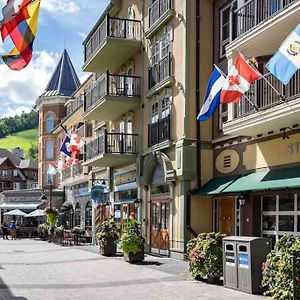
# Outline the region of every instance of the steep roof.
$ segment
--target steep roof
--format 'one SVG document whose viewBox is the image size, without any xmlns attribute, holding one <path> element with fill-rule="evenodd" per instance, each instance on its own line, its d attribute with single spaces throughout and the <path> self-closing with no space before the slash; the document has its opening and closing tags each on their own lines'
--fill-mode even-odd
<svg viewBox="0 0 300 300">
<path fill-rule="evenodd" d="M 40 97 L 55 96 L 65 96 L 70 97 L 74 92 L 80 85 L 80 82 L 77 75 L 69 56 L 67 51 L 65 49 L 53 74 L 44 92 Z"/>
<path fill-rule="evenodd" d="M 38 167 L 37 162 L 34 161 L 30 159 L 23 159 L 25 160 L 21 160 L 19 167 L 21 169 L 38 169 Z"/>
<path fill-rule="evenodd" d="M 17 166 L 19 166 L 21 161 L 21 159 L 15 154 L 5 149 L 1 148 L 0 149 L 0 158 L 10 158 L 11 161 Z"/>
</svg>

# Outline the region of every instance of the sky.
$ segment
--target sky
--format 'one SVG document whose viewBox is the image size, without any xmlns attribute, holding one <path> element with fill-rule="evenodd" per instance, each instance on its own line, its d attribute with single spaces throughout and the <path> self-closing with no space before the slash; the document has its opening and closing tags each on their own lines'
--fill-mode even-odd
<svg viewBox="0 0 300 300">
<path fill-rule="evenodd" d="M 37 98 L 45 89 L 65 46 L 76 70 L 79 78 L 82 82 L 89 74 L 82 72 L 83 58 L 83 47 L 82 43 L 86 36 L 92 28 L 109 2 L 109 0 L 42 0 L 37 35 L 34 44 L 33 58 L 29 65 L 24 69 L 20 71 L 13 71 L 0 61 L 0 117 L 6 117 L 21 113 L 23 111 L 29 111 L 34 105 Z M 0 41 L 0 54 L 5 53 L 12 49 L 12 44 L 6 41 L 3 45 Z M 2 7 L 8 0 L 0 0 L 0 6 Z"/>
</svg>

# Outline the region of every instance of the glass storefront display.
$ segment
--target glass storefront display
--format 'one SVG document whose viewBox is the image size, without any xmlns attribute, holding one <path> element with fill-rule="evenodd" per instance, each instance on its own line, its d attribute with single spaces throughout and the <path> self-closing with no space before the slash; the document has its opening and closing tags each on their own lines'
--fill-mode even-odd
<svg viewBox="0 0 300 300">
<path fill-rule="evenodd" d="M 282 194 L 284 195 L 279 195 L 279 211 L 294 211 L 294 194 Z"/>
<path fill-rule="evenodd" d="M 276 196 L 274 195 L 272 196 L 262 196 L 263 207 L 263 211 L 276 211 Z"/>
<path fill-rule="evenodd" d="M 265 216 L 264 214 L 263 219 L 262 226 L 263 230 L 276 230 L 276 216 Z"/>
</svg>

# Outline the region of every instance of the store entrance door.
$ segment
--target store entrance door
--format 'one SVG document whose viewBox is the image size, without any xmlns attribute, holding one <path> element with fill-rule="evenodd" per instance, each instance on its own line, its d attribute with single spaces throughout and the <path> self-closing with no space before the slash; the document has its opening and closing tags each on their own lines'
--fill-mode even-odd
<svg viewBox="0 0 300 300">
<path fill-rule="evenodd" d="M 225 234 L 229 236 L 235 234 L 235 220 L 234 216 L 235 206 L 235 202 L 233 197 L 226 197 L 222 198 L 219 198 L 219 229 L 222 234 Z"/>
<path fill-rule="evenodd" d="M 166 201 L 151 201 L 151 236 L 150 238 L 151 252 L 160 254 L 164 255 L 168 255 L 169 249 L 169 223 L 170 207 L 170 203 Z"/>
</svg>

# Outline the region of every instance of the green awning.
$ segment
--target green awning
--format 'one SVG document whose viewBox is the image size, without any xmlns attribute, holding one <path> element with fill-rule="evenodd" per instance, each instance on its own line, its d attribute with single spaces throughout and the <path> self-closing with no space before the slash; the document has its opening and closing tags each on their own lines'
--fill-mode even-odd
<svg viewBox="0 0 300 300">
<path fill-rule="evenodd" d="M 278 189 L 295 188 L 300 187 L 300 167 L 292 168 L 285 168 L 273 170 L 266 169 L 249 174 L 239 178 L 223 190 L 222 193 L 233 193 L 247 191 L 256 191 L 263 190 Z"/>
<path fill-rule="evenodd" d="M 210 195 L 221 194 L 223 191 L 225 189 L 231 184 L 239 177 L 237 176 L 225 176 L 223 177 L 217 177 L 211 180 L 200 188 L 191 192 L 192 195 Z"/>
</svg>

